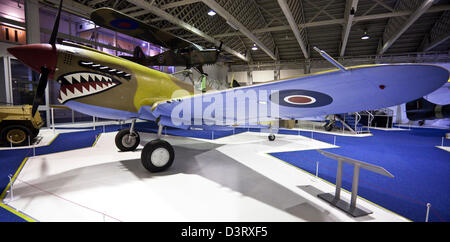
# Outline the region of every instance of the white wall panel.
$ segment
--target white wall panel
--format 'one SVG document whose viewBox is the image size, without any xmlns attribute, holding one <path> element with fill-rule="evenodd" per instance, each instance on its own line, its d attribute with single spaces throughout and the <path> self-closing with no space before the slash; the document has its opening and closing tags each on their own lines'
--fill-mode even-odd
<svg viewBox="0 0 450 242">
<path fill-rule="evenodd" d="M 247 82 L 247 72 L 229 72 L 228 75 L 228 83 L 231 83 L 233 77 L 237 81 L 242 84 L 246 84 Z"/>
<path fill-rule="evenodd" d="M 281 70 L 280 74 L 280 78 L 283 79 L 295 76 L 303 75 L 304 71 L 303 69 L 293 69 L 291 70 Z"/>
<path fill-rule="evenodd" d="M 274 80 L 274 71 L 272 70 L 266 70 L 262 71 L 253 71 L 253 81 L 254 83 L 263 82 Z"/>
</svg>

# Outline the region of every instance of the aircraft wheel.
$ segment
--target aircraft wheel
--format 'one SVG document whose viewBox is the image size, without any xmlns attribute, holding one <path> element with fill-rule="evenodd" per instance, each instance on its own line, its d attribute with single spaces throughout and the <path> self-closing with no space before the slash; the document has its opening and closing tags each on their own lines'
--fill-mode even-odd
<svg viewBox="0 0 450 242">
<path fill-rule="evenodd" d="M 168 142 L 163 140 L 158 139 L 150 142 L 145 145 L 142 151 L 141 156 L 141 161 L 143 165 L 148 171 L 153 172 L 160 172 L 165 170 L 169 168 L 173 163 L 175 154 L 172 146 Z"/>
<path fill-rule="evenodd" d="M 133 151 L 136 149 L 140 142 L 140 137 L 138 133 L 134 131 L 130 137 L 130 130 L 128 129 L 124 129 L 120 131 L 119 131 L 115 138 L 115 143 L 117 147 L 118 148 L 122 151 Z"/>
<path fill-rule="evenodd" d="M 7 145 L 11 144 L 14 146 L 22 146 L 27 144 L 27 141 L 28 137 L 31 133 L 30 129 L 24 126 L 20 125 L 13 125 L 7 127 L 3 129 L 1 136 L 3 141 L 4 140 L 5 141 Z"/>
<path fill-rule="evenodd" d="M 269 141 L 274 141 L 275 139 L 275 135 L 274 134 L 270 134 L 268 137 Z"/>
</svg>

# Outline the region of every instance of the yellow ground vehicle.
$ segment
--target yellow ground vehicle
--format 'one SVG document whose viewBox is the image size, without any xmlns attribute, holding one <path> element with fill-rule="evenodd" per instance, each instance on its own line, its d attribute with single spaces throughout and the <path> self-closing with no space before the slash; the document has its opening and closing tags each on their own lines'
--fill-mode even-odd
<svg viewBox="0 0 450 242">
<path fill-rule="evenodd" d="M 38 111 L 33 118 L 32 115 L 32 105 L 25 105 L 21 106 L 0 106 L 0 143 L 3 145 L 10 145 L 19 146 L 28 144 L 28 137 L 30 137 L 30 143 L 38 135 L 39 129 L 43 126 L 43 122 Z"/>
</svg>

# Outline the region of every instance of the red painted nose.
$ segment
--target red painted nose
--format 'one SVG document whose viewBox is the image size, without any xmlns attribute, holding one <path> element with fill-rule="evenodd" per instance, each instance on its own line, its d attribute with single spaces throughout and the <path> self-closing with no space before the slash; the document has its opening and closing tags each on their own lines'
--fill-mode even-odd
<svg viewBox="0 0 450 242">
<path fill-rule="evenodd" d="M 41 73 L 41 67 L 47 67 L 50 71 L 49 75 L 49 79 L 52 79 L 56 66 L 57 60 L 57 56 L 56 47 L 49 44 L 32 44 L 28 45 L 18 46 L 7 48 L 8 52 L 14 56 L 26 65 L 35 71 Z"/>
</svg>

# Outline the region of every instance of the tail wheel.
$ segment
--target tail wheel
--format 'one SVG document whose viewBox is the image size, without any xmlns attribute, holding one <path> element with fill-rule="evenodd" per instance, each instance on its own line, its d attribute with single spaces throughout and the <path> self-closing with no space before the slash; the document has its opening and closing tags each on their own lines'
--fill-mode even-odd
<svg viewBox="0 0 450 242">
<path fill-rule="evenodd" d="M 11 144 L 15 146 L 21 146 L 27 144 L 27 139 L 31 132 L 30 131 L 27 127 L 18 125 L 16 126 L 10 126 L 5 128 L 2 133 L 2 139 L 6 141 L 9 144 Z"/>
<path fill-rule="evenodd" d="M 145 145 L 142 151 L 141 156 L 141 161 L 143 165 L 148 171 L 153 172 L 160 172 L 165 170 L 169 168 L 173 164 L 174 158 L 174 151 L 172 146 L 168 142 L 163 140 L 158 139 L 150 142 Z"/>
<path fill-rule="evenodd" d="M 269 141 L 274 141 L 275 139 L 275 135 L 274 134 L 270 134 L 268 137 Z"/>
<path fill-rule="evenodd" d="M 115 143 L 117 147 L 119 150 L 124 151 L 133 151 L 136 149 L 140 142 L 140 137 L 138 133 L 134 132 L 130 134 L 130 130 L 129 129 L 125 129 L 118 132 L 115 138 Z"/>
</svg>

